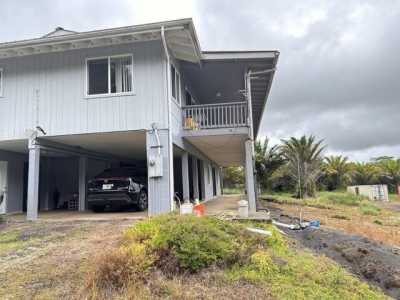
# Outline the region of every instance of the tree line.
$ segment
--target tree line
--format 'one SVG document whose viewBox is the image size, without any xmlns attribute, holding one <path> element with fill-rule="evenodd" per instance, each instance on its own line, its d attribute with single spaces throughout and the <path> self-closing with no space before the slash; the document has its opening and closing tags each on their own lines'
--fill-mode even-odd
<svg viewBox="0 0 400 300">
<path fill-rule="evenodd" d="M 400 159 L 387 156 L 373 158 L 368 162 L 352 162 L 345 156 L 325 156 L 324 151 L 326 147 L 323 140 L 317 140 L 315 136 L 304 136 L 299 138 L 295 137 L 284 139 L 277 145 L 270 145 L 270 140 L 266 138 L 256 141 L 255 146 L 255 170 L 259 187 L 263 191 L 292 192 L 300 198 L 314 197 L 317 190 L 326 190 L 330 191 L 344 188 L 349 185 L 387 184 L 390 192 L 395 192 L 397 187 L 400 183 Z M 224 184 L 228 187 L 244 186 L 244 172 L 242 167 L 229 167 L 224 170 Z"/>
</svg>

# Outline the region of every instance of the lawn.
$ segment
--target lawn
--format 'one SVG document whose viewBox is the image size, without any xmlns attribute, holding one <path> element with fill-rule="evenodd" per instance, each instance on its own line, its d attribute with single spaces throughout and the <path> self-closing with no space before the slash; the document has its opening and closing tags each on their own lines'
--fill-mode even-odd
<svg viewBox="0 0 400 300">
<path fill-rule="evenodd" d="M 322 225 L 335 229 L 339 229 L 351 234 L 361 235 L 377 241 L 396 246 L 400 246 L 400 211 L 399 202 L 395 201 L 385 202 L 371 201 L 363 197 L 350 194 L 343 191 L 337 192 L 319 192 L 318 197 L 301 200 L 292 197 L 292 195 L 287 193 L 279 193 L 263 194 L 260 198 L 261 202 L 264 201 L 270 205 L 284 211 L 284 213 L 299 217 L 300 211 L 305 219 L 317 219 L 321 221 Z"/>
</svg>

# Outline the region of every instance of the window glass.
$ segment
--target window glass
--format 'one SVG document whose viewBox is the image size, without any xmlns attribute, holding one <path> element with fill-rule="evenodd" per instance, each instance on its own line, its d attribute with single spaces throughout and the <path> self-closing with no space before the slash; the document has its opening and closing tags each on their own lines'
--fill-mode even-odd
<svg viewBox="0 0 400 300">
<path fill-rule="evenodd" d="M 176 73 L 176 99 L 179 104 L 181 103 L 181 96 L 180 98 L 181 92 L 180 81 L 180 77 L 178 73 Z"/>
<path fill-rule="evenodd" d="M 176 99 L 176 77 L 175 73 L 176 73 L 174 66 L 171 65 L 171 77 L 172 83 L 171 81 L 172 89 L 172 97 Z"/>
<path fill-rule="evenodd" d="M 120 57 L 116 58 L 110 58 L 110 68 L 111 86 L 110 93 L 117 93 L 132 92 L 132 57 Z"/>
<path fill-rule="evenodd" d="M 104 59 L 100 59 L 92 60 L 88 61 L 88 95 L 107 94 L 108 92 L 108 59 L 106 58 Z"/>
</svg>

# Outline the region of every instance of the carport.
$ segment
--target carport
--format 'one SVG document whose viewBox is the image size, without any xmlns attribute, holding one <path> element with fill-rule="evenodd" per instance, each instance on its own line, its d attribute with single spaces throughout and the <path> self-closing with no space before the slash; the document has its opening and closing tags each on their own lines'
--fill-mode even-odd
<svg viewBox="0 0 400 300">
<path fill-rule="evenodd" d="M 131 166 L 140 164 L 146 166 L 146 131 L 131 131 L 100 133 L 92 133 L 49 137 L 41 135 L 29 140 L 23 140 L 4 142 L 0 143 L 0 151 L 9 154 L 8 180 L 8 191 L 10 195 L 7 200 L 8 211 L 15 212 L 27 211 L 27 220 L 34 220 L 38 218 L 39 211 L 45 212 L 57 209 L 70 210 L 83 212 L 87 209 L 86 192 L 87 181 L 107 168 L 123 166 Z M 63 207 L 61 203 L 66 203 Z"/>
</svg>

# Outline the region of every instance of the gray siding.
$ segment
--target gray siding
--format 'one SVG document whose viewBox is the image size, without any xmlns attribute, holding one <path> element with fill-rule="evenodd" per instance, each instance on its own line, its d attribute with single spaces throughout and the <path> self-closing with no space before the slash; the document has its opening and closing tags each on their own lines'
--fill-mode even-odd
<svg viewBox="0 0 400 300">
<path fill-rule="evenodd" d="M 168 130 L 159 130 L 158 132 L 160 143 L 162 147 L 160 148 L 154 148 L 157 144 L 155 135 L 149 131 L 146 133 L 146 141 L 148 165 L 150 156 L 154 156 L 158 155 L 158 150 L 160 149 L 162 158 L 163 169 L 163 173 L 162 177 L 156 177 L 154 178 L 148 177 L 148 200 L 149 198 L 148 215 L 153 215 L 170 212 L 172 208 L 171 202 L 172 198 L 171 184 L 171 180 L 175 180 L 170 175 L 173 167 L 170 163 L 169 148 L 170 143 Z"/>
<path fill-rule="evenodd" d="M 26 129 L 35 127 L 36 120 L 38 115 L 40 125 L 47 131 L 48 135 L 58 135 L 82 133 L 133 130 L 149 128 L 152 122 L 157 122 L 160 128 L 167 128 L 167 104 L 165 90 L 165 73 L 163 54 L 160 41 L 154 41 L 132 44 L 70 51 L 64 52 L 14 58 L 0 60 L 0 67 L 4 69 L 4 97 L 0 99 L 0 139 L 7 139 L 24 138 Z M 86 63 L 86 58 L 110 55 L 132 53 L 134 60 L 134 87 L 135 95 L 131 96 L 104 97 L 85 99 Z"/>
<path fill-rule="evenodd" d="M 55 190 L 57 189 L 59 193 L 60 201 L 68 201 L 74 194 L 78 194 L 79 190 L 78 183 L 79 178 L 78 175 L 78 157 L 58 158 L 51 158 L 41 157 L 40 176 L 40 183 L 39 210 L 47 210 L 56 208 L 56 204 L 53 198 Z M 91 179 L 108 167 L 109 163 L 108 162 L 89 159 L 87 169 L 87 179 Z"/>
<path fill-rule="evenodd" d="M 18 212 L 22 212 L 23 198 L 23 183 L 24 163 L 26 159 L 26 156 L 18 154 L 2 151 L 0 151 L 0 161 L 7 161 L 8 163 L 7 177 L 8 181 L 8 189 L 6 209 L 6 213 Z"/>
</svg>

